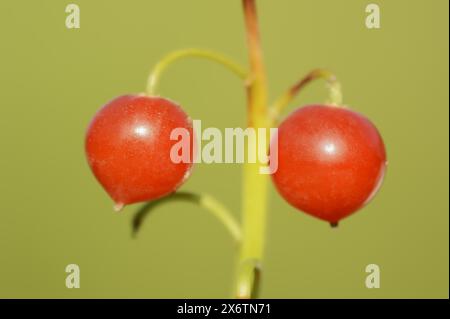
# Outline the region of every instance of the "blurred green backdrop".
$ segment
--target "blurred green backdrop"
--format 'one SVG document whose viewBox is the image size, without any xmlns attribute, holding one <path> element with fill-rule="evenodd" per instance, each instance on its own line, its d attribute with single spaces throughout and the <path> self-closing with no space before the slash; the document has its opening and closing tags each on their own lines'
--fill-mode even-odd
<svg viewBox="0 0 450 319">
<path fill-rule="evenodd" d="M 146 221 L 139 237 L 132 240 L 130 224 L 133 213 L 140 205 L 126 208 L 123 214 L 113 213 L 111 201 L 93 178 L 85 161 L 83 143 L 85 128 L 96 110 L 112 98 L 122 94 L 143 91 L 149 69 L 165 53 L 183 47 L 204 47 L 222 51 L 245 64 L 247 59 L 240 0 L 191 0 L 75 1 L 81 8 L 81 30 L 70 30 L 65 27 L 65 6 L 71 2 L 58 0 L 26 1 L 0 1 L 1 58 L 0 63 L 1 110 L 0 115 L 1 164 L 0 169 L 0 297 L 51 297 L 72 298 L 91 297 L 138 298 L 217 298 L 229 296 L 235 263 L 235 248 L 223 227 L 204 211 L 188 204 L 171 204 L 161 208 Z M 258 4 L 272 98 L 313 67 L 332 68 L 343 84 L 345 102 L 372 119 L 383 135 L 388 150 L 389 168 L 385 183 L 375 200 L 361 212 L 345 220 L 338 229 L 296 211 L 283 201 L 271 187 L 268 239 L 263 275 L 262 298 L 373 298 L 448 297 L 449 274 L 448 151 L 448 0 L 377 1 L 381 9 L 381 30 L 370 30 L 365 27 L 365 7 L 371 1 L 295 0 L 260 0 Z M 192 60 L 179 63 L 164 75 L 160 93 L 182 103 L 194 119 L 202 119 L 204 126 L 236 127 L 245 125 L 245 95 L 240 83 L 221 67 L 207 62 Z M 238 217 L 240 213 L 240 165 L 203 165 L 197 167 L 183 190 L 207 191 L 226 203 Z M 296 101 L 298 105 L 324 100 L 326 93 L 322 83 L 314 83 Z M 81 269 L 81 289 L 65 288 L 65 265 L 77 263 Z M 365 267 L 372 262 L 381 267 L 381 289 L 367 289 Z"/>
</svg>

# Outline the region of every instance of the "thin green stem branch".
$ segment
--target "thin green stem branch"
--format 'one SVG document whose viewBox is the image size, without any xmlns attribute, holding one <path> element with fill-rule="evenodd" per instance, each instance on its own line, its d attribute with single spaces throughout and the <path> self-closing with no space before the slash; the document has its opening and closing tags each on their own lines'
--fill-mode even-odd
<svg viewBox="0 0 450 319">
<path fill-rule="evenodd" d="M 342 105 L 342 96 L 341 87 L 335 75 L 329 71 L 324 69 L 315 69 L 309 73 L 304 77 L 297 82 L 292 86 L 282 95 L 276 100 L 270 109 L 270 111 L 273 122 L 276 122 L 282 112 L 288 105 L 301 91 L 305 86 L 315 80 L 319 79 L 323 79 L 328 82 L 329 90 L 329 99 L 328 103 L 337 106 Z"/>
<path fill-rule="evenodd" d="M 164 197 L 146 204 L 140 208 L 135 215 L 133 221 L 133 234 L 137 234 L 144 220 L 148 215 L 151 212 L 157 207 L 164 204 L 179 201 L 184 201 L 192 203 L 205 209 L 219 220 L 225 227 L 233 238 L 237 243 L 241 242 L 242 235 L 240 226 L 234 218 L 230 211 L 226 207 L 213 197 L 207 194 L 200 194 L 189 192 L 177 192 L 169 196 Z"/>
<path fill-rule="evenodd" d="M 159 62 L 153 69 L 148 78 L 147 85 L 147 94 L 151 96 L 155 95 L 162 73 L 173 63 L 181 59 L 187 58 L 189 57 L 206 59 L 217 63 L 223 66 L 232 72 L 241 79 L 246 80 L 249 73 L 242 67 L 238 64 L 234 62 L 226 56 L 219 53 L 207 50 L 197 49 L 186 49 L 175 51 L 169 54 L 162 58 Z"/>
<path fill-rule="evenodd" d="M 235 240 L 235 241 L 240 243 L 242 238 L 242 234 L 240 226 L 234 218 L 230 211 L 220 202 L 213 197 L 206 194 L 202 194 L 199 199 L 198 202 L 200 206 L 205 208 L 221 221 L 223 225 L 227 228 L 229 232 Z"/>
</svg>

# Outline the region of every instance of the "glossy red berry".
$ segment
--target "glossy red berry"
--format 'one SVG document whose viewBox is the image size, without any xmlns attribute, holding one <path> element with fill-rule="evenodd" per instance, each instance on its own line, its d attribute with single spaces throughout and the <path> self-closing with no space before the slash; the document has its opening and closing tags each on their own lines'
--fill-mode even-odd
<svg viewBox="0 0 450 319">
<path fill-rule="evenodd" d="M 272 176 L 275 185 L 282 197 L 295 207 L 308 214 L 329 222 L 334 226 L 340 220 L 358 210 L 371 200 L 380 186 L 384 176 L 386 164 L 386 156 L 385 149 L 382 139 L 375 126 L 365 117 L 351 110 L 339 107 L 318 105 L 312 105 L 297 109 L 282 122 L 278 130 L 278 169 Z"/>
<path fill-rule="evenodd" d="M 189 176 L 192 165 L 191 163 L 174 163 L 170 157 L 170 149 L 177 141 L 169 139 L 173 128 L 183 128 L 188 129 L 192 143 L 192 124 L 190 119 L 182 109 L 175 103 L 164 98 L 129 95 L 116 98 L 108 103 L 98 111 L 92 120 L 87 130 L 85 142 L 85 148 L 88 162 L 96 178 L 116 203 L 116 208 L 120 209 L 123 205 L 156 199 L 175 191 Z"/>
</svg>

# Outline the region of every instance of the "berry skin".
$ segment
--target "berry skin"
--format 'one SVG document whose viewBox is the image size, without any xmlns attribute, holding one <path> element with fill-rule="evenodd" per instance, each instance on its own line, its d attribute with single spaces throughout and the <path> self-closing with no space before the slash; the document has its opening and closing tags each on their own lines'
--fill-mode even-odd
<svg viewBox="0 0 450 319">
<path fill-rule="evenodd" d="M 371 200 L 381 185 L 386 167 L 386 156 L 385 149 L 382 139 L 375 126 L 367 119 L 361 115 L 348 109 L 334 106 L 312 105 L 297 109 L 282 122 L 278 130 L 278 170 L 272 175 L 272 179 L 278 191 L 287 202 L 306 213 L 329 222 L 334 226 L 343 218 L 361 208 Z"/>
<path fill-rule="evenodd" d="M 191 120 L 181 108 L 173 102 L 163 98 L 132 95 L 125 95 L 112 100 L 100 109 L 93 118 L 87 130 L 85 142 L 85 149 L 88 162 L 96 178 L 115 202 L 115 209 L 120 210 L 124 205 L 144 201 L 153 200 L 175 191 L 188 177 L 192 167 L 192 163 L 174 163 L 170 157 L 171 146 L 178 142 L 170 139 L 170 134 L 173 128 L 186 128 L 189 132 L 192 146 L 193 133 Z"/>
</svg>

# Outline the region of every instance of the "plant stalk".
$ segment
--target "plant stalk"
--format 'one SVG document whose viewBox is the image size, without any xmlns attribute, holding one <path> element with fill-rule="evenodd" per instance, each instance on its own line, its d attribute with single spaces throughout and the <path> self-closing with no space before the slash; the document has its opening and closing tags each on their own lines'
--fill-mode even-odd
<svg viewBox="0 0 450 319">
<path fill-rule="evenodd" d="M 260 266 L 264 250 L 267 207 L 267 188 L 268 180 L 267 176 L 259 173 L 259 164 L 245 163 L 243 167 L 242 221 L 243 232 L 242 245 L 238 264 L 235 297 L 247 299 L 257 297 L 256 289 L 259 285 L 258 280 L 261 271 Z M 247 123 L 249 127 L 260 128 L 269 128 L 269 121 L 267 99 L 267 82 L 261 47 L 259 30 L 255 0 L 242 0 L 244 11 L 250 67 L 250 76 L 247 85 L 248 106 L 247 111 Z M 269 143 L 266 138 L 267 143 L 266 150 Z M 246 147 L 253 147 L 251 144 Z"/>
</svg>

